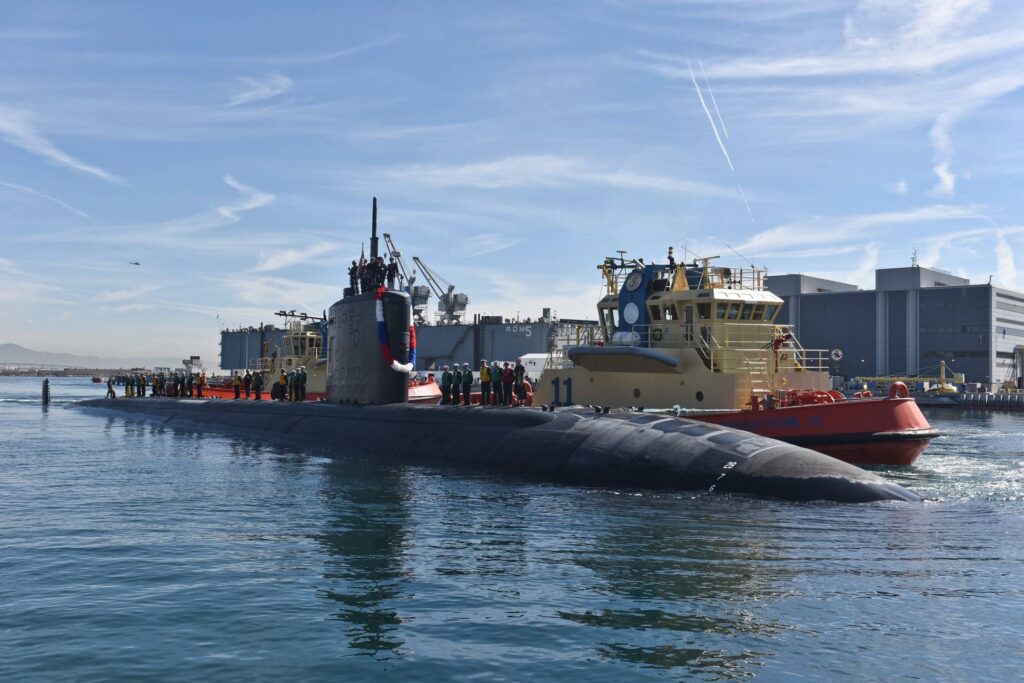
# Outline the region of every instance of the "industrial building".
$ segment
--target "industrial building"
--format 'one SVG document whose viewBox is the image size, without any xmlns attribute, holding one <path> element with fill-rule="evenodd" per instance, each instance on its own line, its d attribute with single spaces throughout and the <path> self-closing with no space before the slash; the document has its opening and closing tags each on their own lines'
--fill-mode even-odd
<svg viewBox="0 0 1024 683">
<path fill-rule="evenodd" d="M 832 355 L 832 374 L 848 377 L 907 375 L 912 376 L 935 375 L 942 360 L 952 372 L 964 374 L 967 382 L 977 382 L 995 391 L 1009 382 L 1024 387 L 1024 292 L 986 284 L 971 284 L 969 280 L 941 270 L 916 266 L 876 270 L 874 290 L 861 290 L 854 285 L 798 274 L 770 276 L 766 287 L 785 301 L 777 323 L 790 324 L 803 347 L 836 350 Z"/>
</svg>

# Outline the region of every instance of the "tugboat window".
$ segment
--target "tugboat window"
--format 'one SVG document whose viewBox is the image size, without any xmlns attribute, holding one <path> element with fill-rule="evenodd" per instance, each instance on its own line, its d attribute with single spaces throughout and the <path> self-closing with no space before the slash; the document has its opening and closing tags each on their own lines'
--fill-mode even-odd
<svg viewBox="0 0 1024 683">
<path fill-rule="evenodd" d="M 744 304 L 741 314 L 741 320 L 750 320 L 753 312 L 753 304 Z"/>
<path fill-rule="evenodd" d="M 710 319 L 711 315 L 711 305 L 708 303 L 697 303 L 698 313 L 700 318 L 705 320 Z"/>
<path fill-rule="evenodd" d="M 661 321 L 660 308 L 657 306 L 651 306 L 650 311 L 652 320 L 657 321 Z"/>
<path fill-rule="evenodd" d="M 675 312 L 674 305 L 670 303 L 664 306 L 664 316 L 665 320 L 676 320 L 677 318 Z"/>
<path fill-rule="evenodd" d="M 767 322 L 773 320 L 777 311 L 778 307 L 776 304 L 768 304 L 765 311 L 764 318 Z"/>
<path fill-rule="evenodd" d="M 720 302 L 716 304 L 716 319 L 724 319 L 728 304 L 724 302 Z"/>
<path fill-rule="evenodd" d="M 754 307 L 753 316 L 752 320 L 761 320 L 764 318 L 765 304 L 756 304 Z"/>
<path fill-rule="evenodd" d="M 739 316 L 740 309 L 742 308 L 742 304 L 734 303 L 729 306 L 728 317 L 729 320 L 736 320 Z"/>
</svg>

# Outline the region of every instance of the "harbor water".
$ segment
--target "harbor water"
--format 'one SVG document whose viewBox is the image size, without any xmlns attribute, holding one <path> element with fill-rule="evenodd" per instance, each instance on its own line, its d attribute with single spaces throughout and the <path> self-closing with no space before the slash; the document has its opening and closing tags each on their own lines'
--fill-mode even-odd
<svg viewBox="0 0 1024 683">
<path fill-rule="evenodd" d="M 673 494 L 549 485 L 510 478 L 395 465 L 207 433 L 184 432 L 70 408 L 74 399 L 102 397 L 106 386 L 83 379 L 51 379 L 52 404 L 40 406 L 41 378 L 0 378 L 0 680 L 335 680 L 402 679 L 765 680 L 1005 680 L 1019 678 L 1024 656 L 1024 414 L 931 410 L 926 416 L 942 433 L 913 467 L 877 471 L 927 499 L 924 504 L 799 504 L 698 493 Z"/>
</svg>

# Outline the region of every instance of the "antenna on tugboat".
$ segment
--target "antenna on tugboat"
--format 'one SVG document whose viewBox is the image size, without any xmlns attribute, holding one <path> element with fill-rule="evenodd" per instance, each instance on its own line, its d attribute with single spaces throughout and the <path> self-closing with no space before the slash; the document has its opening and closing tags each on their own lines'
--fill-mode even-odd
<svg viewBox="0 0 1024 683">
<path fill-rule="evenodd" d="M 721 237 L 717 236 L 715 237 L 720 241 L 732 251 L 741 259 L 749 264 L 752 268 L 756 268 L 756 265 L 749 259 L 741 254 Z"/>
</svg>

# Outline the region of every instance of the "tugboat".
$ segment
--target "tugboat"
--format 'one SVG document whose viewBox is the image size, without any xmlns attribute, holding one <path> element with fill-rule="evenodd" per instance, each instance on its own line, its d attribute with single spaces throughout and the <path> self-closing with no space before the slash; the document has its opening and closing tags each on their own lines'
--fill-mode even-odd
<svg viewBox="0 0 1024 683">
<path fill-rule="evenodd" d="M 641 410 L 668 409 L 692 419 L 732 427 L 804 446 L 855 464 L 898 466 L 910 465 L 938 433 L 929 424 L 903 384 L 893 383 L 887 398 L 865 396 L 849 399 L 831 387 L 828 351 L 803 349 L 790 326 L 775 322 L 784 301 L 765 289 L 766 271 L 757 268 L 737 269 L 712 265 L 717 256 L 676 266 L 670 247 L 668 265 L 647 264 L 641 259 L 627 259 L 623 252 L 599 265 L 608 291 L 597 304 L 600 339 L 567 349 L 561 357 L 551 357 L 536 387 L 536 402 L 542 405 L 590 405 L 598 407 L 633 407 Z"/>
</svg>

